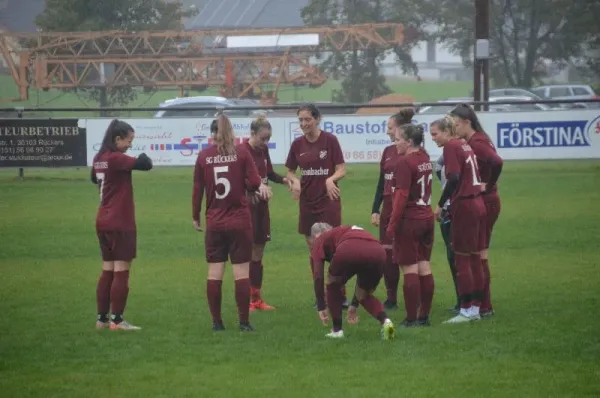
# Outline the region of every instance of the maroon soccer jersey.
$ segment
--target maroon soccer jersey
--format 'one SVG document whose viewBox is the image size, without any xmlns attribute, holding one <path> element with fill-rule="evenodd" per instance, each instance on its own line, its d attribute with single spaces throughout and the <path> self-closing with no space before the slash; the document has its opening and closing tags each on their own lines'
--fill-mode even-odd
<svg viewBox="0 0 600 398">
<path fill-rule="evenodd" d="M 301 185 L 300 206 L 309 208 L 314 212 L 321 212 L 325 210 L 329 200 L 325 183 L 326 179 L 334 174 L 336 165 L 344 164 L 343 154 L 337 138 L 333 134 L 321 131 L 319 138 L 313 143 L 309 142 L 304 136 L 296 139 L 292 144 L 286 162 L 286 167 L 291 170 L 296 170 L 299 166 L 301 170 Z"/>
<path fill-rule="evenodd" d="M 470 145 L 461 139 L 453 139 L 446 143 L 443 149 L 445 172 L 446 177 L 452 174 L 459 174 L 459 180 L 450 202 L 453 202 L 459 198 L 473 197 L 481 194 L 481 180 L 477 163 L 477 159 Z"/>
<path fill-rule="evenodd" d="M 497 153 L 495 146 L 485 134 L 481 132 L 476 132 L 469 140 L 468 142 L 476 156 L 481 179 L 481 181 L 487 184 L 490 180 L 493 165 L 502 164 L 502 159 Z M 497 192 L 497 186 L 495 183 L 491 186 L 486 187 L 487 192 Z"/>
<path fill-rule="evenodd" d="M 396 169 L 396 165 L 398 160 L 400 156 L 395 145 L 390 145 L 384 149 L 380 163 L 380 172 L 384 174 L 384 183 L 383 196 L 384 198 L 392 196 L 393 192 L 394 182 L 394 174 Z"/>
<path fill-rule="evenodd" d="M 206 190 L 206 228 L 214 230 L 224 230 L 251 227 L 251 218 L 246 195 L 246 189 L 255 190 L 260 186 L 260 177 L 251 156 L 246 149 L 237 145 L 235 154 L 229 155 L 220 155 L 217 146 L 212 146 L 199 153 L 195 166 L 194 177 L 193 204 L 193 220 L 199 220 L 202 195 Z"/>
<path fill-rule="evenodd" d="M 368 241 L 379 242 L 373 235 L 361 228 L 356 226 L 338 226 L 324 233 L 313 243 L 311 251 L 311 257 L 316 271 L 322 272 L 323 265 L 324 261 L 331 262 L 338 246 L 345 241 L 349 239 L 358 239 Z M 314 274 L 315 278 L 319 276 Z"/>
<path fill-rule="evenodd" d="M 426 219 L 432 217 L 433 213 L 431 207 L 432 184 L 433 176 L 433 167 L 428 154 L 422 149 L 399 158 L 396 165 L 394 190 L 401 191 L 408 195 L 407 197 L 404 209 L 394 209 L 393 214 L 397 216 L 401 214 L 401 218 L 410 219 Z"/>
<path fill-rule="evenodd" d="M 100 204 L 97 215 L 96 222 L 96 228 L 100 231 L 136 231 L 132 179 L 132 171 L 136 159 L 120 152 L 103 152 L 96 155 L 93 160 L 93 168 L 92 172 L 96 179 L 99 188 L 100 196 Z"/>
</svg>

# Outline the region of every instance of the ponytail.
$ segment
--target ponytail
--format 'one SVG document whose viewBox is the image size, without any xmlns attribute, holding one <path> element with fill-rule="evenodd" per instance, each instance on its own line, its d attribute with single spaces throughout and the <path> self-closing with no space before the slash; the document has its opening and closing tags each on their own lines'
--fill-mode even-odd
<svg viewBox="0 0 600 398">
<path fill-rule="evenodd" d="M 232 124 L 227 116 L 221 113 L 217 118 L 217 130 L 214 136 L 214 141 L 217 146 L 219 153 L 223 155 L 231 155 L 235 154 L 235 136 L 233 130 Z"/>
</svg>

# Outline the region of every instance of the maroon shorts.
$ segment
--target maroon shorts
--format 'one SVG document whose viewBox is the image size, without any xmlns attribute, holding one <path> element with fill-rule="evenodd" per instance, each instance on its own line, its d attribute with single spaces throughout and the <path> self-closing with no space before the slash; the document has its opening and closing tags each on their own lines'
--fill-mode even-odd
<svg viewBox="0 0 600 398">
<path fill-rule="evenodd" d="M 137 246 L 136 231 L 101 231 L 97 230 L 97 235 L 103 261 L 121 261 L 130 262 L 136 258 L 137 250 Z"/>
<path fill-rule="evenodd" d="M 386 230 L 388 226 L 391 219 L 392 208 L 392 204 L 391 200 L 386 200 L 387 196 L 383 202 L 382 210 L 380 216 L 379 232 L 379 236 L 380 242 L 384 245 L 392 245 L 393 240 L 386 236 Z"/>
<path fill-rule="evenodd" d="M 485 206 L 481 197 L 473 198 L 460 198 L 451 203 L 450 209 L 451 215 L 451 234 L 453 250 L 458 253 L 475 253 L 484 250 L 485 246 L 485 227 L 486 221 Z"/>
<path fill-rule="evenodd" d="M 485 237 L 485 249 L 489 248 L 491 240 L 493 228 L 499 216 L 501 209 L 501 204 L 500 199 L 497 193 L 489 193 L 491 194 L 484 195 L 483 199 L 486 210 L 486 214 Z"/>
<path fill-rule="evenodd" d="M 357 276 L 357 286 L 364 290 L 371 292 L 376 289 L 382 277 L 386 258 L 385 250 L 379 242 L 360 239 L 348 239 L 338 246 L 330 264 L 328 272 L 330 276 L 337 278 L 340 282 L 344 284 L 355 275 Z"/>
<path fill-rule="evenodd" d="M 393 255 L 394 263 L 403 266 L 407 266 L 415 264 L 422 261 L 430 261 L 434 238 L 434 217 L 424 219 L 408 219 L 402 218 L 395 235 L 393 247 Z"/>
<path fill-rule="evenodd" d="M 253 232 L 251 227 L 246 229 L 228 230 L 224 231 L 206 230 L 205 235 L 205 245 L 206 259 L 208 263 L 220 263 L 225 262 L 229 259 L 232 264 L 243 264 L 251 261 L 253 244 Z"/>
<path fill-rule="evenodd" d="M 250 206 L 251 213 L 252 217 L 253 233 L 253 243 L 259 245 L 263 245 L 271 240 L 270 231 L 270 219 L 269 208 L 267 202 L 261 202 L 257 204 Z"/>
<path fill-rule="evenodd" d="M 301 235 L 310 236 L 312 225 L 319 222 L 324 222 L 334 227 L 341 225 L 341 200 L 330 201 L 328 198 L 324 210 L 316 212 L 312 209 L 306 206 L 301 203 L 299 211 L 299 224 L 298 231 Z"/>
</svg>

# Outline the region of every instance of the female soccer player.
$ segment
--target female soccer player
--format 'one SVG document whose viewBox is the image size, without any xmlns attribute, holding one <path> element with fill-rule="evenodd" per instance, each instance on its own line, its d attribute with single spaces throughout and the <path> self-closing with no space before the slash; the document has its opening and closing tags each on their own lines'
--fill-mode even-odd
<svg viewBox="0 0 600 398">
<path fill-rule="evenodd" d="M 435 121 L 431 124 L 437 128 L 436 142 L 443 146 L 446 183 L 434 214 L 439 221 L 442 208 L 449 198 L 452 221 L 451 230 L 452 245 L 455 253 L 455 263 L 461 306 L 460 313 L 445 323 L 461 323 L 480 319 L 479 309 L 481 304 L 483 293 L 483 271 L 479 254 L 484 245 L 485 207 L 481 198 L 482 186 L 475 156 L 470 146 L 456 134 L 454 121 L 450 116 Z"/>
<path fill-rule="evenodd" d="M 192 211 L 193 225 L 197 231 L 204 231 L 199 218 L 204 191 L 206 191 L 206 224 L 205 245 L 206 257 L 209 267 L 207 281 L 207 300 L 213 320 L 213 331 L 225 330 L 221 315 L 222 285 L 225 263 L 229 259 L 232 263 L 235 282 L 235 298 L 238 310 L 240 331 L 253 331 L 249 321 L 250 292 L 249 277 L 249 264 L 252 257 L 253 237 L 252 222 L 246 192 L 258 191 L 261 186 L 261 180 L 251 156 L 245 148 L 236 145 L 232 126 L 227 116 L 221 114 L 211 125 L 211 131 L 214 144 L 200 152 L 195 165 L 192 201 Z M 265 200 L 269 194 L 261 188 L 261 195 Z"/>
<path fill-rule="evenodd" d="M 396 127 L 410 123 L 413 117 L 415 112 L 413 108 L 404 108 L 389 118 L 387 126 L 388 130 L 388 135 L 393 143 L 384 149 L 380 163 L 380 173 L 372 208 L 371 223 L 375 226 L 379 226 L 379 235 L 380 241 L 386 250 L 386 266 L 384 270 L 384 280 L 387 292 L 387 299 L 384 304 L 385 308 L 389 310 L 397 308 L 397 293 L 400 273 L 398 265 L 393 261 L 392 250 L 392 240 L 386 236 L 386 229 L 388 225 L 392 210 L 392 189 L 394 181 L 394 170 L 399 156 L 398 151 L 394 143 L 396 131 Z"/>
<path fill-rule="evenodd" d="M 250 311 L 259 310 L 272 310 L 276 308 L 264 302 L 261 296 L 261 290 L 263 278 L 263 265 L 262 261 L 265 245 L 271 239 L 270 232 L 270 218 L 268 201 L 264 200 L 257 196 L 254 196 L 251 201 L 250 209 L 252 214 L 253 234 L 253 241 L 252 258 L 249 271 L 251 290 L 251 296 Z M 251 122 L 251 132 L 250 139 L 242 145 L 246 148 L 251 155 L 261 178 L 262 184 L 267 185 L 269 180 L 279 184 L 288 184 L 288 179 L 274 172 L 269 153 L 268 144 L 272 134 L 272 127 L 266 117 L 262 116 Z"/>
<path fill-rule="evenodd" d="M 503 160 L 497 153 L 493 143 L 482 127 L 474 110 L 468 104 L 460 104 L 449 113 L 455 120 L 457 134 L 468 142 L 476 156 L 484 190 L 482 197 L 486 209 L 485 228 L 485 247 L 480 253 L 484 276 L 484 295 L 480 311 L 481 317 L 488 317 L 494 314 L 491 301 L 490 286 L 490 272 L 488 260 L 488 252 L 494 225 L 499 216 L 501 208 L 500 199 L 497 190 L 497 181 L 501 173 L 503 165 Z"/>
<path fill-rule="evenodd" d="M 98 313 L 96 327 L 100 329 L 109 327 L 115 330 L 137 330 L 142 329 L 127 322 L 123 318 L 129 291 L 129 271 L 133 260 L 136 256 L 136 229 L 132 181 L 132 170 L 141 170 L 146 171 L 152 169 L 152 161 L 144 152 L 136 158 L 124 154 L 131 146 L 135 136 L 133 127 L 126 123 L 115 119 L 108 126 L 98 154 L 94 157 L 91 178 L 92 182 L 98 186 L 100 194 L 100 201 L 96 221 L 96 229 L 103 261 L 102 272 L 98 282 L 96 292 Z M 109 321 L 109 307 L 111 312 Z"/>
<path fill-rule="evenodd" d="M 431 192 L 433 169 L 429 156 L 422 146 L 424 140 L 422 127 L 411 124 L 407 124 L 396 127 L 395 145 L 400 156 L 397 162 L 394 181 L 393 209 L 386 232 L 388 237 L 393 240 L 395 262 L 403 268 L 404 282 L 403 287 L 406 315 L 402 325 L 406 327 L 429 326 L 429 317 L 434 291 L 434 281 L 431 271 L 430 260 L 434 237 L 434 217 L 431 207 Z"/>
<path fill-rule="evenodd" d="M 334 227 L 341 225 L 341 201 L 338 183 L 345 175 L 345 164 L 342 151 L 337 139 L 333 134 L 325 132 L 320 129 L 321 114 L 318 108 L 311 103 L 298 108 L 297 114 L 302 131 L 304 135 L 296 139 L 292 144 L 286 161 L 287 177 L 291 184 L 291 188 L 294 198 L 299 200 L 299 223 L 298 232 L 305 236 L 309 251 L 312 244 L 311 231 L 312 225 L 318 222 L 324 222 Z M 295 174 L 298 167 L 302 170 L 300 181 Z"/>
</svg>

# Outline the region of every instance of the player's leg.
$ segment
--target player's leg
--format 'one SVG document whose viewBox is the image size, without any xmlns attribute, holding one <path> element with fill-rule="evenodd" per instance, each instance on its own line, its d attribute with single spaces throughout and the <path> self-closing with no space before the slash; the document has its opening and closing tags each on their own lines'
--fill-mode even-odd
<svg viewBox="0 0 600 398">
<path fill-rule="evenodd" d="M 449 265 L 456 295 L 456 303 L 453 309 L 457 314 L 460 309 L 460 304 L 459 297 L 457 280 L 456 275 L 455 258 L 454 251 L 452 247 L 451 232 L 451 219 L 449 213 L 445 212 L 440 223 L 440 228 L 446 249 L 447 260 Z"/>
<path fill-rule="evenodd" d="M 228 238 L 223 232 L 206 230 L 205 235 L 205 244 L 206 260 L 208 264 L 208 271 L 206 285 L 206 296 L 213 323 L 212 330 L 217 331 L 225 330 L 221 312 L 222 298 L 222 288 L 225 266 L 228 256 L 228 249 L 229 245 Z"/>
<path fill-rule="evenodd" d="M 231 242 L 229 255 L 232 263 L 235 282 L 235 298 L 238 311 L 240 332 L 254 331 L 249 321 L 250 301 L 250 291 L 249 268 L 252 257 L 253 237 L 252 229 L 246 229 L 228 232 Z"/>
<path fill-rule="evenodd" d="M 417 318 L 420 301 L 420 284 L 418 272 L 418 242 L 414 227 L 416 221 L 403 219 L 400 224 L 394 240 L 394 261 L 402 268 L 403 280 L 403 293 L 406 316 L 401 325 L 405 327 L 414 327 L 418 326 L 418 322 Z"/>
<path fill-rule="evenodd" d="M 485 232 L 486 220 L 485 207 L 481 198 L 476 198 L 469 201 L 472 207 L 470 215 L 473 219 L 473 235 L 477 231 L 475 238 L 475 244 L 470 254 L 471 264 L 471 270 L 473 277 L 472 312 L 479 318 L 480 309 L 484 294 L 484 274 L 480 252 L 485 248 Z"/>
<path fill-rule="evenodd" d="M 384 202 L 384 208 L 380 217 L 379 232 L 380 241 L 386 252 L 386 261 L 384 271 L 384 281 L 386 288 L 387 297 L 383 307 L 389 310 L 398 309 L 397 300 L 398 289 L 400 274 L 400 270 L 398 265 L 393 261 L 392 240 L 386 236 L 386 230 L 390 220 L 391 210 L 385 209 L 386 205 Z"/>
<path fill-rule="evenodd" d="M 344 296 L 342 289 L 347 279 L 347 278 L 339 273 L 343 268 L 342 261 L 340 256 L 336 259 L 334 255 L 326 280 L 326 295 L 327 305 L 332 322 L 332 328 L 331 333 L 327 334 L 327 337 L 335 338 L 344 337 L 343 331 L 342 318 Z"/>
<path fill-rule="evenodd" d="M 129 292 L 129 281 L 131 265 L 136 256 L 136 234 L 133 230 L 132 232 L 119 232 L 112 234 L 115 238 L 113 247 L 114 265 L 114 272 L 110 295 L 111 309 L 111 329 L 124 330 L 138 330 L 142 328 L 133 325 L 123 319 Z"/>
<path fill-rule="evenodd" d="M 481 257 L 484 276 L 484 289 L 482 305 L 480 311 L 481 317 L 488 317 L 494 315 L 494 312 L 491 300 L 491 291 L 490 287 L 491 283 L 491 277 L 488 253 L 491 241 L 492 234 L 494 226 L 499 216 L 501 209 L 501 203 L 497 194 L 492 197 L 485 197 L 486 213 L 486 240 L 485 248 L 481 253 Z"/>
<path fill-rule="evenodd" d="M 434 279 L 431 270 L 430 261 L 434 238 L 434 220 L 422 220 L 423 230 L 420 236 L 418 251 L 418 270 L 420 285 L 420 294 L 421 292 L 418 320 L 420 326 L 429 326 L 429 315 L 431 310 L 434 293 Z"/>
<path fill-rule="evenodd" d="M 97 315 L 96 328 L 101 329 L 108 328 L 110 325 L 109 311 L 110 313 L 110 294 L 114 273 L 114 263 L 112 259 L 112 253 L 110 249 L 111 246 L 107 237 L 103 232 L 97 230 L 97 235 L 103 260 L 101 273 L 98 280 L 96 292 L 97 306 Z"/>
<path fill-rule="evenodd" d="M 330 200 L 327 207 L 326 211 L 318 216 L 316 222 L 325 222 L 333 227 L 337 227 L 341 225 L 342 219 L 342 205 L 341 198 L 337 200 Z M 342 305 L 344 309 L 348 308 L 349 304 L 347 299 L 346 288 L 345 283 L 342 286 L 342 293 L 344 299 Z"/>
<path fill-rule="evenodd" d="M 265 245 L 254 243 L 252 251 L 252 260 L 249 267 L 249 272 L 251 295 L 250 311 L 259 310 L 272 310 L 276 308 L 267 304 L 262 298 L 261 292 L 263 277 L 263 271 L 264 267 L 262 262 Z"/>
<path fill-rule="evenodd" d="M 471 266 L 471 254 L 477 245 L 478 233 L 478 223 L 476 220 L 477 214 L 472 212 L 467 200 L 457 200 L 452 205 L 452 229 L 451 231 L 452 243 L 455 255 L 455 264 L 457 275 L 457 281 L 459 293 L 460 309 L 459 314 L 444 323 L 459 323 L 468 322 L 479 318 L 480 315 L 474 316 L 471 309 L 472 305 L 474 284 Z"/>
</svg>

